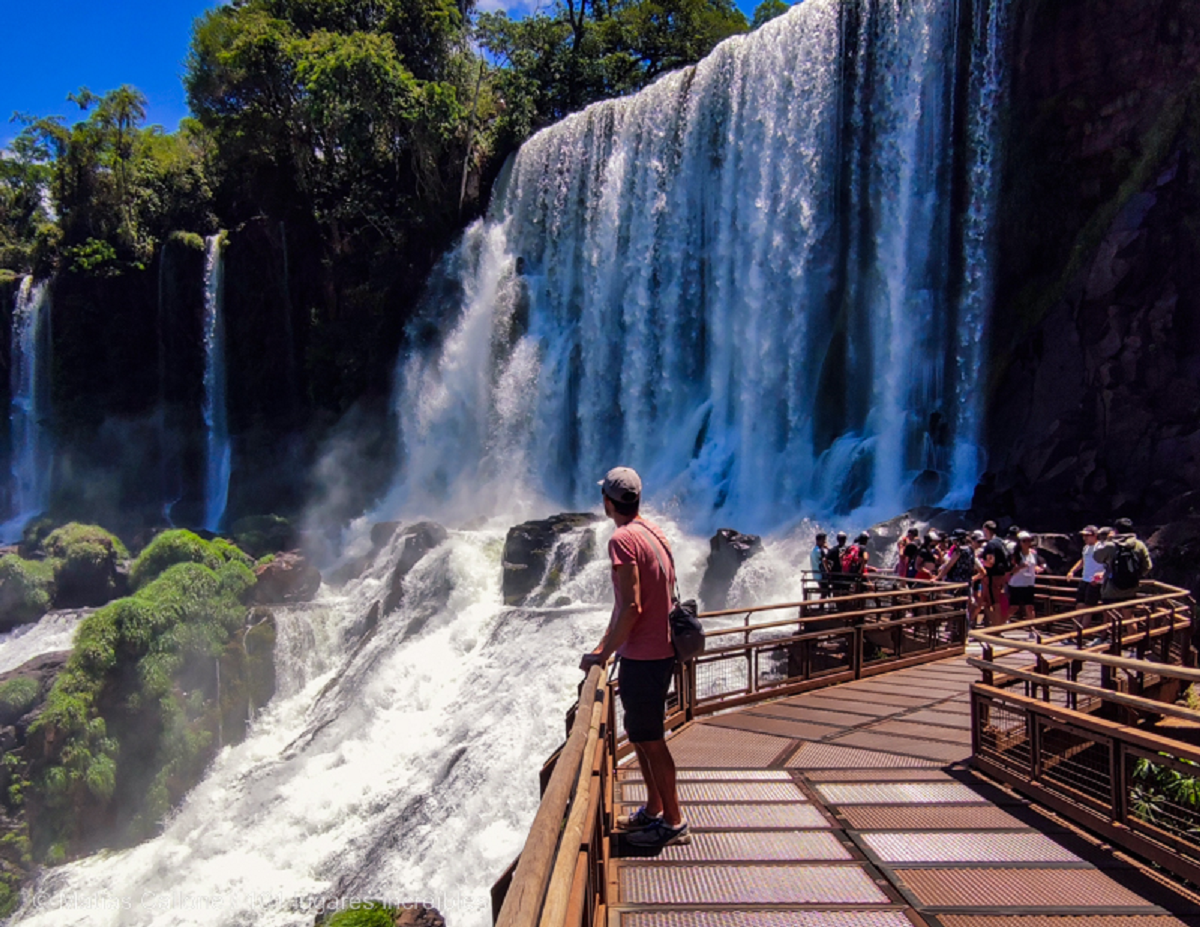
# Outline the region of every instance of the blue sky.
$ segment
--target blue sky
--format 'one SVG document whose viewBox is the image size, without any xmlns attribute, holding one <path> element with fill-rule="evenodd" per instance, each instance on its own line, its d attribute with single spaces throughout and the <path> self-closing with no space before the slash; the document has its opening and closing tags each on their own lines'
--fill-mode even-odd
<svg viewBox="0 0 1200 927">
<path fill-rule="evenodd" d="M 21 128 L 8 122 L 14 110 L 41 116 L 62 115 L 72 118 L 80 111 L 64 97 L 82 85 L 100 93 L 127 83 L 137 86 L 148 97 L 148 121 L 174 130 L 187 110 L 181 78 L 194 18 L 217 4 L 215 0 L 111 0 L 107 3 L 85 0 L 4 0 L 1 4 L 5 40 L 0 56 L 0 147 L 6 146 Z"/>
<path fill-rule="evenodd" d="M 8 121 L 15 110 L 37 116 L 62 115 L 74 122 L 80 111 L 64 98 L 83 85 L 100 94 L 126 83 L 137 86 L 148 98 L 147 122 L 174 131 L 187 110 L 181 79 L 193 19 L 221 0 L 111 0 L 107 4 L 91 0 L 3 0 L 0 9 L 6 39 L 0 54 L 0 148 L 6 147 L 21 127 Z M 479 0 L 479 9 L 507 9 L 514 15 L 552 6 L 552 0 Z M 739 5 L 749 16 L 758 0 L 739 0 Z"/>
</svg>

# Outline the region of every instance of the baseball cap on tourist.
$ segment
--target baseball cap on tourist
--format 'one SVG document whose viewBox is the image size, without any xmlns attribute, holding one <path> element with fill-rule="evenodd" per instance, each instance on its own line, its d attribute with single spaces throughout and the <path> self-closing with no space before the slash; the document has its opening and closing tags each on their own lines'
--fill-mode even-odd
<svg viewBox="0 0 1200 927">
<path fill-rule="evenodd" d="M 624 467 L 617 467 L 610 470 L 602 481 L 598 482 L 604 495 L 617 502 L 627 504 L 639 501 L 642 490 L 642 484 L 639 476 L 632 468 Z"/>
<path fill-rule="evenodd" d="M 1098 528 L 1094 525 L 1086 525 L 1080 533 L 1083 535 L 1094 535 L 1098 533 Z"/>
<path fill-rule="evenodd" d="M 1020 531 L 1017 536 L 1019 540 L 1033 540 L 1033 535 L 1026 531 Z"/>
<path fill-rule="evenodd" d="M 1113 526 L 1116 531 L 1123 533 L 1130 533 L 1133 529 L 1133 522 L 1128 518 L 1120 518 L 1115 521 Z"/>
</svg>

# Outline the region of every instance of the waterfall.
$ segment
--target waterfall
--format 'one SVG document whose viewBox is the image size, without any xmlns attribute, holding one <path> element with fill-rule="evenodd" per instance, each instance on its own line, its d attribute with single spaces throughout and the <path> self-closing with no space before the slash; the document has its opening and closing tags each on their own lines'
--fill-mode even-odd
<svg viewBox="0 0 1200 927">
<path fill-rule="evenodd" d="M 598 104 L 536 135 L 521 148 L 498 185 L 488 216 L 472 226 L 438 273 L 398 368 L 396 402 L 404 461 L 389 506 L 478 514 L 526 494 L 573 506 L 594 503 L 596 477 L 618 462 L 641 469 L 654 498 L 688 512 L 697 528 L 736 517 L 738 524 L 764 531 L 800 514 L 868 509 L 891 515 L 911 501 L 929 440 L 954 450 L 938 453 L 944 490 L 973 484 L 979 470 L 980 368 L 989 302 L 995 143 L 1000 105 L 1001 0 L 807 1 L 750 35 L 725 42 L 699 65 L 666 76 L 636 96 Z M 974 5 L 975 41 L 959 43 L 961 24 Z"/>
<path fill-rule="evenodd" d="M 20 539 L 25 521 L 45 509 L 48 499 L 52 449 L 49 429 L 51 325 L 49 289 L 45 282 L 36 283 L 27 275 L 20 283 L 12 318 L 10 377 L 11 402 L 10 411 L 12 502 L 9 519 L 2 527 L 3 542 L 9 543 Z"/>
<path fill-rule="evenodd" d="M 218 234 L 206 237 L 206 259 L 204 283 L 204 323 L 203 334 L 205 350 L 204 395 L 203 416 L 206 428 L 206 457 L 204 527 L 210 531 L 218 531 L 226 507 L 231 466 L 231 447 L 227 422 L 225 344 L 223 308 L 223 259 L 224 235 Z"/>
</svg>

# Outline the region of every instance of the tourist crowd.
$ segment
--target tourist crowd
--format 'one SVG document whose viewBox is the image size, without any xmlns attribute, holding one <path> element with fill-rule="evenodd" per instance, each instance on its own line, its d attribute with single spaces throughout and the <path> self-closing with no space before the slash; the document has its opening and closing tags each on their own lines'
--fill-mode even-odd
<svg viewBox="0 0 1200 927">
<path fill-rule="evenodd" d="M 1036 536 L 1013 525 L 1001 538 L 995 521 L 988 521 L 978 530 L 959 529 L 945 534 L 931 527 L 923 537 L 917 528 L 910 528 L 896 543 L 896 577 L 914 581 L 941 581 L 968 584 L 971 623 L 1003 624 L 1010 620 L 1034 619 L 1034 590 L 1037 576 L 1048 568 L 1038 549 Z M 1067 572 L 1067 578 L 1079 578 L 1075 597 L 1081 608 L 1128 600 L 1136 596 L 1139 584 L 1152 570 L 1152 560 L 1145 543 L 1137 537 L 1130 520 L 1118 519 L 1111 528 L 1089 525 L 1082 530 L 1083 549 L 1080 558 Z M 884 572 L 869 562 L 869 534 L 861 533 L 851 545 L 845 532 L 839 532 L 832 547 L 825 533 L 819 533 L 810 556 L 810 570 L 816 576 L 822 598 L 855 590 L 868 572 Z"/>
</svg>

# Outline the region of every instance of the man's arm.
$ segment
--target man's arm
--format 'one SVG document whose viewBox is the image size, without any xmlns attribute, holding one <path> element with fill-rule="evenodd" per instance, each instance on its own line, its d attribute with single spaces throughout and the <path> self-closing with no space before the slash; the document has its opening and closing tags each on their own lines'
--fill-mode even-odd
<svg viewBox="0 0 1200 927">
<path fill-rule="evenodd" d="M 591 653 L 585 654 L 579 666 L 585 673 L 591 666 L 604 664 L 627 640 L 641 615 L 640 578 L 636 562 L 613 567 L 616 573 L 620 598 L 620 602 L 624 603 L 614 617 L 600 644 Z"/>
</svg>

